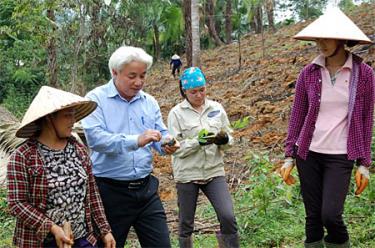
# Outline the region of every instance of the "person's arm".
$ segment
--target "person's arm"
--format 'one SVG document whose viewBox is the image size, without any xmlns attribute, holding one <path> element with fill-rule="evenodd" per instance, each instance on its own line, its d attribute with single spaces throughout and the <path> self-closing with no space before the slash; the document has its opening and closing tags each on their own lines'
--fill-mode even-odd
<svg viewBox="0 0 375 248">
<path fill-rule="evenodd" d="M 285 157 L 294 157 L 294 148 L 307 114 L 308 110 L 308 100 L 307 93 L 305 87 L 305 70 L 303 70 L 298 79 L 296 85 L 294 102 L 292 107 L 292 111 L 290 117 L 288 129 L 288 133 L 285 145 Z"/>
<path fill-rule="evenodd" d="M 169 133 L 163 121 L 161 113 L 160 108 L 155 98 L 153 103 L 155 107 L 154 109 L 155 123 L 155 127 L 154 129 L 159 131 L 164 139 L 166 137 L 170 134 Z M 161 146 L 161 142 L 154 142 L 153 141 L 152 146 L 159 154 L 164 155 L 166 154 Z"/>
<path fill-rule="evenodd" d="M 20 221 L 28 228 L 32 229 L 36 231 L 37 238 L 42 241 L 47 235 L 51 230 L 52 226 L 54 225 L 53 221 L 49 219 L 46 215 L 41 212 L 34 206 L 30 204 L 30 197 L 29 195 L 31 191 L 28 178 L 28 173 L 26 167 L 26 159 L 23 154 L 16 150 L 10 157 L 7 167 L 7 188 L 8 194 L 7 198 L 9 209 L 12 215 L 16 217 Z"/>
<path fill-rule="evenodd" d="M 171 135 L 177 139 L 180 143 L 180 147 L 173 155 L 180 158 L 184 158 L 198 151 L 201 147 L 197 138 L 189 138 L 183 137 L 182 131 L 180 127 L 180 125 L 173 110 L 169 113 L 168 118 L 168 128 L 170 135 Z"/>
<path fill-rule="evenodd" d="M 101 105 L 98 98 L 93 95 L 88 95 L 88 98 L 92 99 L 98 103 L 98 107 L 88 116 L 82 120 L 82 123 L 87 141 L 88 146 L 94 151 L 102 153 L 113 154 L 123 153 L 136 150 L 138 149 L 138 139 L 139 135 L 130 135 L 122 133 L 112 133 L 106 130 L 104 115 Z M 109 121 L 117 121 L 115 120 L 106 120 Z"/>
<path fill-rule="evenodd" d="M 233 145 L 234 141 L 233 136 L 231 135 L 233 131 L 230 126 L 230 124 L 229 120 L 227 116 L 227 114 L 223 107 L 221 105 L 221 110 L 223 114 L 221 115 L 222 127 L 221 129 L 226 133 L 229 139 L 227 144 L 219 146 L 219 149 L 224 150 L 228 149 L 229 147 Z"/>
<path fill-rule="evenodd" d="M 370 167 L 371 163 L 371 145 L 373 129 L 374 102 L 375 92 L 374 94 L 375 81 L 375 77 L 372 68 L 367 68 L 366 66 L 367 72 L 368 77 L 365 83 L 366 91 L 364 95 L 364 112 L 363 121 L 364 133 L 364 137 L 363 142 L 364 140 L 365 157 L 357 160 L 358 165 L 362 165 L 366 167 Z"/>
</svg>

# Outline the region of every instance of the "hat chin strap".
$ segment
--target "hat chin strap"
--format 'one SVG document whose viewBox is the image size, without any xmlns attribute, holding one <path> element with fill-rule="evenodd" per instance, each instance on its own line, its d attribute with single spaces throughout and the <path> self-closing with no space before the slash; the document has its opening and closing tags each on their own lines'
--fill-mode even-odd
<svg viewBox="0 0 375 248">
<path fill-rule="evenodd" d="M 53 121 L 52 120 L 53 117 L 50 117 L 50 122 L 52 125 L 52 127 L 57 138 L 61 140 L 62 139 L 67 139 L 65 137 L 61 137 L 58 132 L 56 126 L 55 126 Z"/>
</svg>

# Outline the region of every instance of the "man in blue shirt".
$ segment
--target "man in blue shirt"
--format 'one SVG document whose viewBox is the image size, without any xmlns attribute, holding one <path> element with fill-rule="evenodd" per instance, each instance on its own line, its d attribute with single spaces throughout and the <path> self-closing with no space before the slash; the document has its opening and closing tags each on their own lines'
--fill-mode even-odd
<svg viewBox="0 0 375 248">
<path fill-rule="evenodd" d="M 167 225 L 165 212 L 158 194 L 158 179 L 151 175 L 152 169 L 152 148 L 162 154 L 173 154 L 179 146 L 178 142 L 174 145 L 161 147 L 161 139 L 170 140 L 166 127 L 163 122 L 159 106 L 154 97 L 142 91 L 147 71 L 152 65 L 152 57 L 140 48 L 123 46 L 116 50 L 112 55 L 109 61 L 109 68 L 113 78 L 106 84 L 98 87 L 88 93 L 87 97 L 96 102 L 98 106 L 94 112 L 82 121 L 88 145 L 92 150 L 91 158 L 93 163 L 93 170 L 108 220 L 118 247 L 124 247 L 127 235 L 131 226 L 134 227 L 142 247 L 170 247 L 169 233 Z"/>
</svg>

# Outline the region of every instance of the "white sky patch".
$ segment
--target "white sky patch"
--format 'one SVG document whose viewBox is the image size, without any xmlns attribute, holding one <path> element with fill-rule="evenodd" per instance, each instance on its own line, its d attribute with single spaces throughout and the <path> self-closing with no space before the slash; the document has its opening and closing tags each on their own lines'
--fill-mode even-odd
<svg viewBox="0 0 375 248">
<path fill-rule="evenodd" d="M 289 10 L 287 11 L 284 10 L 282 11 L 276 9 L 275 14 L 275 21 L 278 22 L 290 18 L 292 18 L 293 12 Z M 338 7 L 338 3 L 339 4 L 341 0 L 328 0 L 327 6 L 326 6 L 325 10 Z M 353 0 L 354 5 L 358 5 L 362 3 L 364 1 L 362 0 Z M 289 2 L 286 0 L 282 1 L 279 2 Z M 323 12 L 325 12 L 324 10 Z"/>
</svg>

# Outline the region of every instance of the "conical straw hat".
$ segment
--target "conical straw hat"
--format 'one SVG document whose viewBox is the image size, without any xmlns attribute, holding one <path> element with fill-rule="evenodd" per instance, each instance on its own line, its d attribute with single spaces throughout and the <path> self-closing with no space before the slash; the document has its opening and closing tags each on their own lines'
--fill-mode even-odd
<svg viewBox="0 0 375 248">
<path fill-rule="evenodd" d="M 172 57 L 173 60 L 181 59 L 179 58 L 181 57 L 176 54 L 175 53 Z"/>
<path fill-rule="evenodd" d="M 335 8 L 329 10 L 323 15 L 322 15 L 316 20 L 310 24 L 297 34 L 293 37 L 299 40 L 315 40 L 318 38 L 334 39 L 345 40 L 358 41 L 359 44 L 372 44 L 372 42 L 340 9 Z"/>
<path fill-rule="evenodd" d="M 31 103 L 22 120 L 20 128 L 16 131 L 16 136 L 22 138 L 28 138 L 33 136 L 37 132 L 39 128 L 36 123 L 37 120 L 47 115 L 63 109 L 71 107 L 75 107 L 75 120 L 78 121 L 90 114 L 93 110 L 94 111 L 97 105 L 95 102 L 72 93 L 57 89 L 47 86 L 42 86 L 38 93 Z"/>
</svg>

